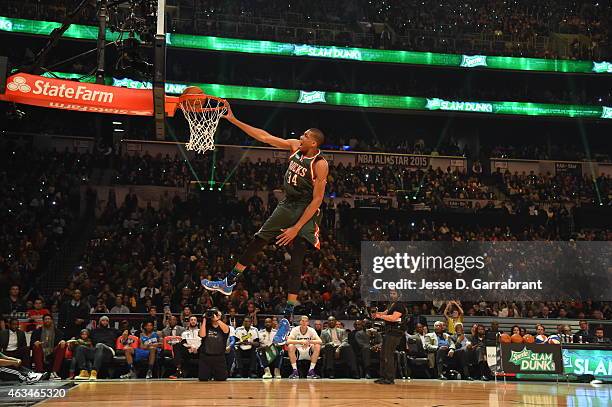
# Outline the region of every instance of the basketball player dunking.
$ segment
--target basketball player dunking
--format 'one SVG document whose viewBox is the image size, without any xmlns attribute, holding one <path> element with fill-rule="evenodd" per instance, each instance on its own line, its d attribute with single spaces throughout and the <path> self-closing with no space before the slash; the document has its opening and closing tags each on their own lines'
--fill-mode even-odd
<svg viewBox="0 0 612 407">
<path fill-rule="evenodd" d="M 313 128 L 306 130 L 299 139 L 283 139 L 273 136 L 267 132 L 239 121 L 228 106 L 228 111 L 223 117 L 255 139 L 272 146 L 290 151 L 289 165 L 284 177 L 284 189 L 287 197 L 278 204 L 274 211 L 256 234 L 231 272 L 221 281 L 202 280 L 202 284 L 206 289 L 230 295 L 235 285 L 236 279 L 254 260 L 256 256 L 270 240 L 276 238 L 276 244 L 280 246 L 292 245 L 288 281 L 288 297 L 283 319 L 280 321 L 278 331 L 272 342 L 279 343 L 284 341 L 290 330 L 290 319 L 296 304 L 301 281 L 303 262 L 308 242 L 316 248 L 320 249 L 319 226 L 321 219 L 321 212 L 319 208 L 323 200 L 328 172 L 328 163 L 320 154 L 319 146 L 324 142 L 324 135 L 320 130 Z"/>
</svg>

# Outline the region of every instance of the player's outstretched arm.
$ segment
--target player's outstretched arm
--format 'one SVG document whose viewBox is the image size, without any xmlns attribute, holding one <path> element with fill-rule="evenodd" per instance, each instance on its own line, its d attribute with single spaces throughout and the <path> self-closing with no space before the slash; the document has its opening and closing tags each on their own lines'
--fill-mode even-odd
<svg viewBox="0 0 612 407">
<path fill-rule="evenodd" d="M 228 111 L 223 117 L 231 123 L 235 125 L 251 137 L 266 144 L 279 148 L 289 150 L 292 152 L 298 149 L 299 145 L 299 140 L 295 139 L 283 139 L 272 135 L 266 131 L 249 125 L 237 119 L 234 115 L 229 104 L 228 107 Z"/>
</svg>

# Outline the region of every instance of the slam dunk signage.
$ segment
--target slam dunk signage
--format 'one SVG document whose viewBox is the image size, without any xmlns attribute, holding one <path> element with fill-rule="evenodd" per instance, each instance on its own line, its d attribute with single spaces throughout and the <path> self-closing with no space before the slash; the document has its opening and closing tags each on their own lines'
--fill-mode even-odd
<svg viewBox="0 0 612 407">
<path fill-rule="evenodd" d="M 540 344 L 501 344 L 502 364 L 502 368 L 505 373 L 555 374 L 563 374 L 563 362 L 560 345 Z"/>
</svg>

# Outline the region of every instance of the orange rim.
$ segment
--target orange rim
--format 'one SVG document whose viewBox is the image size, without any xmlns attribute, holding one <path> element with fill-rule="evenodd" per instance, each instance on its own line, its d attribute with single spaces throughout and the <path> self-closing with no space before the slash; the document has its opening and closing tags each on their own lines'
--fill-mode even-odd
<svg viewBox="0 0 612 407">
<path fill-rule="evenodd" d="M 178 102 L 179 107 L 183 110 L 187 110 L 191 112 L 204 112 L 222 110 L 226 108 L 228 104 L 226 100 L 221 98 L 209 95 L 203 94 L 183 94 L 178 97 L 179 104 Z M 207 99 L 210 99 L 216 101 L 218 105 L 213 107 L 198 108 L 198 107 L 191 106 L 186 102 L 195 101 L 200 101 L 201 105 L 205 105 Z"/>
</svg>

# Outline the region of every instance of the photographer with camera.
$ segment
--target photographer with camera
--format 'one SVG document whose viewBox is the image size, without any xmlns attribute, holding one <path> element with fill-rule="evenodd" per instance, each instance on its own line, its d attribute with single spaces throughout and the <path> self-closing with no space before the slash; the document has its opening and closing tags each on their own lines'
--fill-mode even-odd
<svg viewBox="0 0 612 407">
<path fill-rule="evenodd" d="M 380 374 L 381 378 L 375 381 L 375 383 L 382 384 L 394 384 L 394 380 L 396 373 L 396 363 L 394 353 L 399 344 L 404 333 L 403 324 L 407 312 L 405 306 L 398 301 L 399 297 L 397 291 L 393 290 L 389 292 L 390 302 L 384 312 L 375 312 L 372 316 L 373 318 L 383 320 L 385 323 L 383 340 L 381 353 L 380 368 Z"/>
<path fill-rule="evenodd" d="M 199 381 L 207 381 L 213 379 L 216 381 L 225 381 L 228 376 L 228 371 L 225 357 L 226 345 L 230 330 L 228 325 L 221 320 L 221 312 L 216 308 L 211 308 L 205 312 L 199 334 L 202 339 L 202 346 L 200 346 L 199 371 Z"/>
</svg>

